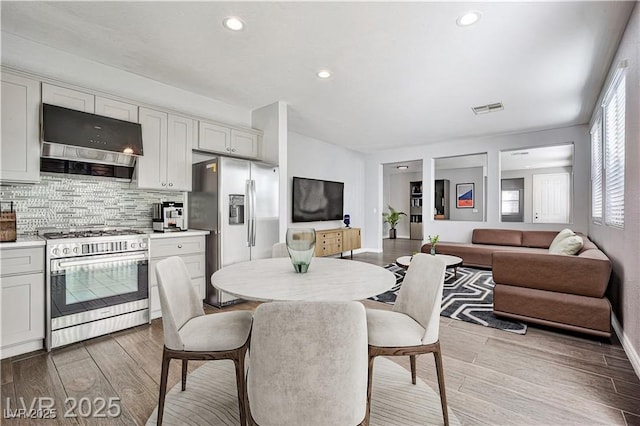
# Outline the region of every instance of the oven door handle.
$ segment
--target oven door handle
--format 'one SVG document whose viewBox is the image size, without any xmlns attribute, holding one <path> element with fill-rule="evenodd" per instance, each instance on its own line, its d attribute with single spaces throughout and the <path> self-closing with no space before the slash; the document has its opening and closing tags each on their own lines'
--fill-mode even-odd
<svg viewBox="0 0 640 426">
<path fill-rule="evenodd" d="M 70 267 L 77 266 L 81 266 L 95 264 L 110 262 L 123 261 L 128 261 L 147 260 L 147 254 L 138 254 L 136 255 L 131 255 L 119 257 L 115 257 L 96 259 L 87 259 L 74 261 L 62 262 L 62 261 L 58 263 L 58 268 L 63 269 Z"/>
</svg>

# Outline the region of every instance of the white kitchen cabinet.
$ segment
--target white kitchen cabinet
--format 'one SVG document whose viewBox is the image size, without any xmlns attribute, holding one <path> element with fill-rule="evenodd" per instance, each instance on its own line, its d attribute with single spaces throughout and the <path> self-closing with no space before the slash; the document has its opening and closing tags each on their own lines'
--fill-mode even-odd
<svg viewBox="0 0 640 426">
<path fill-rule="evenodd" d="M 166 190 L 191 191 L 191 170 L 194 123 L 192 119 L 186 118 L 160 111 L 140 107 L 139 112 L 139 121 L 142 127 L 143 149 L 144 155 L 137 160 L 137 184 L 139 188 L 144 188 Z"/>
<path fill-rule="evenodd" d="M 227 154 L 251 158 L 256 158 L 258 155 L 258 135 L 255 133 L 234 129 L 208 122 L 199 121 L 198 149 L 203 151 L 210 152 Z"/>
<path fill-rule="evenodd" d="M 231 131 L 231 150 L 234 155 L 255 158 L 258 156 L 258 135 L 251 133 L 233 129 Z"/>
<path fill-rule="evenodd" d="M 1 153 L 0 174 L 0 181 L 34 183 L 40 181 L 40 151 L 39 128 L 40 82 L 23 77 L 3 72 L 1 76 L 1 132 L 0 149 Z"/>
<path fill-rule="evenodd" d="M 95 109 L 95 96 L 92 94 L 53 85 L 46 83 L 42 83 L 42 102 L 48 104 L 59 106 L 89 113 L 94 113 Z"/>
<path fill-rule="evenodd" d="M 0 355 L 2 359 L 43 348 L 43 340 L 45 336 L 45 287 L 44 264 L 44 247 L 26 248 L 4 249 L 0 250 L 0 298 L 1 308 L 0 312 L 1 322 Z"/>
<path fill-rule="evenodd" d="M 199 124 L 199 131 L 198 148 L 203 151 L 222 152 L 220 153 L 230 152 L 231 140 L 231 129 L 211 123 L 200 121 Z"/>
<path fill-rule="evenodd" d="M 155 267 L 160 260 L 173 256 L 177 256 L 181 257 L 185 264 L 190 275 L 192 285 L 201 299 L 205 298 L 205 287 L 206 283 L 205 274 L 206 270 L 205 245 L 205 236 L 183 236 L 178 233 L 175 237 L 162 235 L 162 238 L 151 238 L 150 245 L 149 284 L 150 306 L 150 318 L 154 319 L 162 316 L 159 296 L 157 279 L 155 273 Z"/>
<path fill-rule="evenodd" d="M 99 96 L 95 96 L 95 114 L 126 121 L 137 123 L 138 121 L 138 106 L 124 102 Z"/>
</svg>

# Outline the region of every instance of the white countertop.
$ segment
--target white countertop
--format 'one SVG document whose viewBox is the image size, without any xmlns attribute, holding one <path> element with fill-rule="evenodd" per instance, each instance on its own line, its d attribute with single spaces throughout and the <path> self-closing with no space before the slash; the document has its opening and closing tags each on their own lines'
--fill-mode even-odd
<svg viewBox="0 0 640 426">
<path fill-rule="evenodd" d="M 150 239 L 169 238 L 181 237 L 198 236 L 202 236 L 207 235 L 211 232 L 207 230 L 200 230 L 190 229 L 186 231 L 162 232 L 151 232 L 148 234 Z"/>
<path fill-rule="evenodd" d="M 17 235 L 17 241 L 13 242 L 0 242 L 0 249 L 11 249 L 15 248 L 36 247 L 42 246 L 42 247 L 46 245 L 46 241 L 42 238 L 38 236 L 34 235 Z"/>
</svg>

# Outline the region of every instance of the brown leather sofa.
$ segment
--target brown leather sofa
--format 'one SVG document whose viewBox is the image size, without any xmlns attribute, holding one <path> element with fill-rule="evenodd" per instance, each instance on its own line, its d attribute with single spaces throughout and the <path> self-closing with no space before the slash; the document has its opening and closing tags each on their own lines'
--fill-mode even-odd
<svg viewBox="0 0 640 426">
<path fill-rule="evenodd" d="M 579 234 L 583 240 L 583 248 L 575 255 L 548 254 L 548 248 L 558 231 L 528 231 L 493 229 L 474 229 L 471 243 L 438 243 L 436 249 L 437 253 L 454 255 L 462 258 L 464 266 L 491 267 L 493 271 L 494 286 L 494 315 L 605 337 L 611 337 L 611 306 L 605 295 L 611 271 L 611 262 L 603 252 L 584 235 Z M 431 244 L 424 244 L 421 251 L 429 253 Z"/>
</svg>

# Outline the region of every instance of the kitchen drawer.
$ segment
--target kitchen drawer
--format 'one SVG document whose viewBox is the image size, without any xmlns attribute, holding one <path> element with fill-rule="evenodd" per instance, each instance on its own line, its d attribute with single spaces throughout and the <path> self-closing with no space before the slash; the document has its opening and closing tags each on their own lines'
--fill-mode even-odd
<svg viewBox="0 0 640 426">
<path fill-rule="evenodd" d="M 38 248 L 4 249 L 0 251 L 0 275 L 4 276 L 9 275 L 31 273 L 44 271 L 44 248 Z"/>
<path fill-rule="evenodd" d="M 205 254 L 196 254 L 192 255 L 180 256 L 184 262 L 189 272 L 190 277 L 193 279 L 204 276 L 206 271 Z M 161 259 L 151 259 L 149 266 L 149 286 L 153 286 L 157 285 L 157 280 L 155 270 L 156 266 Z"/>
<path fill-rule="evenodd" d="M 186 254 L 201 253 L 205 253 L 205 238 L 202 236 L 195 236 L 191 237 L 176 237 L 172 238 L 150 239 L 150 255 L 152 259 Z"/>
</svg>

